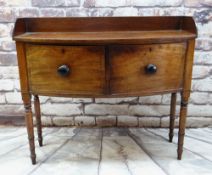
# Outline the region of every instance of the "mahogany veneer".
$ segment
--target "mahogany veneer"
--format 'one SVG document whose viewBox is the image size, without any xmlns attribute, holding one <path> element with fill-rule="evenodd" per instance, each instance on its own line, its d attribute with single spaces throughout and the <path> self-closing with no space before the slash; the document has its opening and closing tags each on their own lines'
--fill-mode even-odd
<svg viewBox="0 0 212 175">
<path fill-rule="evenodd" d="M 79 97 L 116 97 L 141 96 L 158 94 L 171 93 L 170 126 L 169 141 L 172 142 L 175 116 L 176 96 L 177 91 L 181 93 L 181 103 L 178 142 L 178 159 L 181 159 L 183 147 L 188 99 L 190 95 L 192 69 L 195 40 L 197 33 L 194 21 L 191 17 L 103 17 L 85 18 L 81 17 L 71 18 L 21 18 L 16 21 L 13 38 L 16 42 L 20 77 L 21 91 L 26 113 L 25 117 L 28 134 L 32 163 L 36 163 L 34 140 L 33 122 L 31 104 L 31 95 L 34 95 L 34 102 L 39 145 L 43 146 L 39 95 L 52 96 Z"/>
</svg>

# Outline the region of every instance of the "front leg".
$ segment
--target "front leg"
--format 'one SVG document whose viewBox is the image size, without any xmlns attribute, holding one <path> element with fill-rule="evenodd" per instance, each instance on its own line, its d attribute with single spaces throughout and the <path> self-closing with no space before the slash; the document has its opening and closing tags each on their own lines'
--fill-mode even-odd
<svg viewBox="0 0 212 175">
<path fill-rule="evenodd" d="M 189 97 L 190 97 L 192 73 L 193 57 L 195 46 L 195 40 L 192 39 L 187 42 L 187 50 L 185 64 L 184 76 L 183 85 L 183 90 L 181 94 L 181 99 L 180 118 L 179 124 L 178 143 L 178 159 L 181 160 L 182 156 L 183 149 L 183 145 L 185 132 L 186 123 L 187 111 L 187 106 Z"/>
<path fill-rule="evenodd" d="M 35 150 L 34 135 L 33 120 L 33 116 L 31 106 L 31 95 L 29 94 L 22 94 L 23 104 L 24 102 L 25 114 L 25 121 L 27 129 L 29 144 L 30 149 L 30 153 L 32 164 L 36 164 L 36 157 Z"/>
</svg>

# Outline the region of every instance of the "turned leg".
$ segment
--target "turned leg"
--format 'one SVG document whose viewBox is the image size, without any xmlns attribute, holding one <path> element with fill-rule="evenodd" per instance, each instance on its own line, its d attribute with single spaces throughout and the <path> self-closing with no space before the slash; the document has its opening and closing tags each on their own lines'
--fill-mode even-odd
<svg viewBox="0 0 212 175">
<path fill-rule="evenodd" d="M 173 142 L 172 141 L 174 134 L 174 126 L 175 118 L 176 104 L 176 93 L 172 93 L 171 96 L 171 101 L 170 114 L 170 118 L 169 133 L 169 142 Z"/>
<path fill-rule="evenodd" d="M 182 156 L 183 149 L 184 137 L 185 133 L 186 121 L 187 112 L 188 96 L 187 99 L 184 95 L 184 93 L 180 94 L 182 95 L 181 99 L 181 103 L 179 124 L 178 142 L 178 151 L 177 149 L 178 155 L 178 160 L 181 160 Z"/>
<path fill-rule="evenodd" d="M 43 146 L 42 130 L 41 116 L 40 109 L 40 103 L 39 98 L 36 94 L 34 97 L 34 106 L 35 110 L 36 122 L 37 130 L 38 138 L 39 146 Z"/>
<path fill-rule="evenodd" d="M 35 152 L 34 135 L 33 120 L 33 116 L 31 108 L 31 95 L 29 94 L 22 94 L 23 102 L 24 102 L 25 112 L 25 121 L 27 129 L 29 144 L 30 148 L 30 152 L 32 164 L 36 164 L 36 156 Z"/>
</svg>

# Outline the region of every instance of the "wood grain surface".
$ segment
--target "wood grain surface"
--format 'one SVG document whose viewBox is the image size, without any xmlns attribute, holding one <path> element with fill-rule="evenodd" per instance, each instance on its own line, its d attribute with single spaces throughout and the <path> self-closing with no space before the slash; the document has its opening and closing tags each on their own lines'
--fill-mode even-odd
<svg viewBox="0 0 212 175">
<path fill-rule="evenodd" d="M 111 94 L 131 94 L 135 93 L 146 94 L 157 91 L 172 90 L 182 88 L 182 82 L 186 49 L 186 43 L 180 43 L 176 44 L 166 44 L 140 45 L 112 46 L 110 47 L 111 67 Z M 153 74 L 147 74 L 145 71 L 145 67 L 149 64 L 154 64 L 157 68 L 157 72 Z"/>
<path fill-rule="evenodd" d="M 34 94 L 45 93 L 45 92 L 57 94 L 57 93 L 66 94 L 90 94 L 94 95 L 103 94 L 105 89 L 105 74 L 104 51 L 104 47 L 82 46 L 77 47 L 71 46 L 54 46 L 38 45 L 34 45 L 28 44 L 26 47 L 27 62 L 29 78 L 30 89 Z M 70 68 L 70 73 L 68 76 L 64 77 L 58 74 L 57 69 L 62 65 L 68 65 Z"/>
<path fill-rule="evenodd" d="M 188 39 L 195 38 L 196 36 L 196 28 L 193 19 L 190 17 L 172 17 L 164 16 L 162 17 L 84 17 L 76 18 L 78 17 L 68 18 L 21 18 L 16 21 L 15 29 L 13 33 L 13 39 L 17 41 L 36 43 L 41 43 L 74 44 L 86 45 L 99 44 L 136 44 L 151 43 L 174 42 L 182 42 Z"/>
</svg>

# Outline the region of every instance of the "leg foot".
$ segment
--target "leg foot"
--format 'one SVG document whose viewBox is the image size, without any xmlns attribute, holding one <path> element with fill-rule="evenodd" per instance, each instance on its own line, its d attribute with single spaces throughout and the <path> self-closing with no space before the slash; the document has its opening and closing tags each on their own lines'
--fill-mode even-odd
<svg viewBox="0 0 212 175">
<path fill-rule="evenodd" d="M 171 143 L 173 140 L 173 135 L 169 134 L 169 142 Z"/>
<path fill-rule="evenodd" d="M 43 146 L 43 142 L 42 139 L 37 141 L 39 142 L 39 145 L 41 148 Z"/>
<path fill-rule="evenodd" d="M 177 158 L 179 160 L 183 159 L 182 158 L 183 148 L 183 144 L 182 146 L 177 146 L 179 147 L 177 151 L 178 152 L 177 155 L 178 153 Z"/>
<path fill-rule="evenodd" d="M 171 143 L 173 140 L 173 135 L 169 134 L 169 142 Z"/>
<path fill-rule="evenodd" d="M 36 156 L 31 156 L 31 161 L 34 166 L 36 163 Z"/>
</svg>

